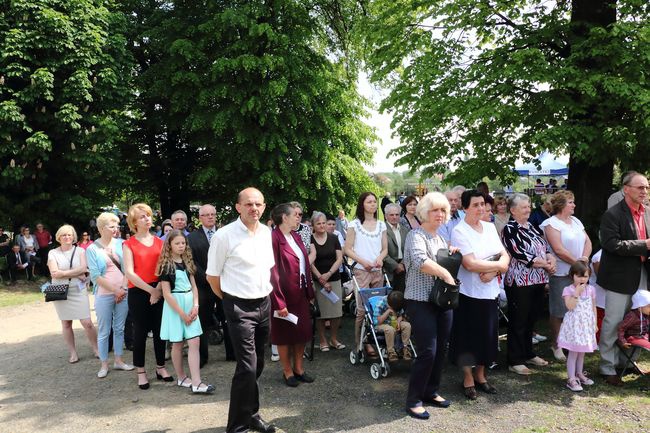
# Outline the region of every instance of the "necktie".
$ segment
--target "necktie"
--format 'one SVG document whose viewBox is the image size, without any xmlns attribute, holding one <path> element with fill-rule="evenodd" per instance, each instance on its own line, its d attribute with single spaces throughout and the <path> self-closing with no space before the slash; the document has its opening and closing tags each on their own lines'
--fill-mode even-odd
<svg viewBox="0 0 650 433">
<path fill-rule="evenodd" d="M 214 231 L 210 229 L 207 231 L 208 241 L 210 242 L 212 237 L 214 233 Z"/>
<path fill-rule="evenodd" d="M 21 257 L 20 259 L 20 254 L 18 253 L 16 253 L 17 262 L 18 264 L 22 264 Z"/>
</svg>

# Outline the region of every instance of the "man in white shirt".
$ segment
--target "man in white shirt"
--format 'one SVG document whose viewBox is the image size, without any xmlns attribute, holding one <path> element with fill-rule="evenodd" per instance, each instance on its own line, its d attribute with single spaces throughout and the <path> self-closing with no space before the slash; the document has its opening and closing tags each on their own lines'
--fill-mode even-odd
<svg viewBox="0 0 650 433">
<path fill-rule="evenodd" d="M 387 233 L 388 249 L 388 253 L 383 262 L 383 266 L 393 289 L 403 292 L 405 289 L 405 268 L 402 262 L 406 237 L 408 233 L 408 229 L 400 224 L 400 218 L 401 206 L 392 202 L 385 207 L 385 215 L 388 228 Z"/>
<path fill-rule="evenodd" d="M 274 265 L 270 228 L 258 222 L 265 209 L 264 197 L 260 191 L 254 188 L 247 188 L 239 193 L 236 208 L 239 218 L 216 232 L 210 242 L 206 275 L 207 280 L 216 295 L 223 300 L 223 306 L 237 364 L 231 387 L 229 412 L 226 433 L 245 432 L 250 429 L 262 432 L 273 433 L 276 427 L 263 421 L 259 414 L 259 390 L 258 379 L 264 367 L 264 351 L 268 341 L 270 305 L 269 295 L 272 289 L 270 282 L 271 269 Z"/>
</svg>

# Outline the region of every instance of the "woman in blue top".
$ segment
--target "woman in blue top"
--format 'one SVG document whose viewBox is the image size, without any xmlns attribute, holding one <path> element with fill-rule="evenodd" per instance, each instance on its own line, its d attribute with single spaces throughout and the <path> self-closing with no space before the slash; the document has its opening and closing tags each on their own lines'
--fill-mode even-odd
<svg viewBox="0 0 650 433">
<path fill-rule="evenodd" d="M 86 257 L 91 279 L 93 283 L 95 299 L 95 307 L 98 323 L 98 347 L 101 366 L 97 376 L 102 379 L 108 375 L 108 360 L 109 338 L 112 325 L 113 333 L 113 344 L 115 357 L 114 369 L 129 371 L 135 368 L 131 365 L 127 364 L 122 360 L 125 322 L 128 313 L 127 290 L 127 281 L 122 269 L 122 239 L 112 237 L 119 226 L 119 220 L 117 216 L 111 213 L 101 213 L 96 221 L 97 229 L 101 237 L 86 249 Z"/>
</svg>

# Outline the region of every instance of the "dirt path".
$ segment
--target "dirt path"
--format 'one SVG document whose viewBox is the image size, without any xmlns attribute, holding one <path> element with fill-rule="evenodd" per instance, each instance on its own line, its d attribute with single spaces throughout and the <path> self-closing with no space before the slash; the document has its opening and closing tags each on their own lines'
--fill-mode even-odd
<svg viewBox="0 0 650 433">
<path fill-rule="evenodd" d="M 317 379 L 314 384 L 289 389 L 281 382 L 279 365 L 269 362 L 261 379 L 262 417 L 274 422 L 285 432 L 422 432 L 429 431 L 470 432 L 557 431 L 592 432 L 597 431 L 650 432 L 650 379 L 628 377 L 625 389 L 614 390 L 600 383 L 578 396 L 563 388 L 563 367 L 556 364 L 526 380 L 501 371 L 493 373 L 493 382 L 500 390 L 497 396 L 482 396 L 475 402 L 465 402 L 459 391 L 459 376 L 452 367 L 444 373 L 442 394 L 455 401 L 449 410 L 431 408 L 432 418 L 426 422 L 412 420 L 404 414 L 403 409 L 408 373 L 408 365 L 398 365 L 388 378 L 377 381 L 370 379 L 368 365 L 353 366 L 349 363 L 347 350 L 316 354 L 316 359 L 306 367 Z M 74 325 L 81 362 L 70 366 L 53 305 L 41 303 L 0 309 L 0 432 L 224 432 L 226 423 L 229 390 L 235 363 L 226 363 L 222 346 L 211 346 L 211 361 L 201 372 L 218 389 L 213 396 L 195 396 L 178 387 L 155 380 L 152 349 L 147 351 L 147 367 L 152 385 L 149 391 L 140 391 L 135 384 L 135 375 L 129 372 L 111 371 L 106 379 L 96 379 L 99 361 L 95 359 L 79 323 Z M 352 320 L 347 318 L 344 322 L 343 342 L 350 343 Z M 588 365 L 595 373 L 596 356 L 591 356 Z M 130 361 L 131 353 L 126 351 L 125 360 Z M 546 347 L 542 355 L 550 355 Z"/>
</svg>

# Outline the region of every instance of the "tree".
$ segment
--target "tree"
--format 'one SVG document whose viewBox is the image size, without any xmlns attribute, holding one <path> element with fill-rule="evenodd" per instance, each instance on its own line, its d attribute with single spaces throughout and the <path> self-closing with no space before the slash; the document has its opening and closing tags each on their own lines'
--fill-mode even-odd
<svg viewBox="0 0 650 433">
<path fill-rule="evenodd" d="M 569 188 L 575 191 L 579 216 L 588 227 L 595 228 L 611 188 L 613 166 L 645 168 L 649 162 L 650 110 L 647 72 L 650 68 L 649 3 L 643 0 L 581 0 L 550 2 L 530 0 L 507 1 L 503 0 L 375 0 L 370 2 L 369 20 L 365 37 L 368 53 L 367 61 L 374 80 L 390 87 L 392 93 L 382 102 L 382 109 L 394 112 L 394 126 L 404 145 L 394 151 L 401 156 L 399 163 L 422 169 L 424 174 L 443 172 L 450 166 L 456 168 L 448 180 L 472 185 L 484 176 L 510 183 L 515 177 L 513 170 L 516 160 L 533 161 L 543 151 L 571 154 Z"/>
<path fill-rule="evenodd" d="M 312 14 L 313 4 L 295 0 L 162 2 L 152 1 L 131 1 L 124 7 L 133 24 L 131 49 L 138 63 L 138 98 L 136 104 L 136 135 L 130 144 L 147 149 L 142 159 L 136 162 L 148 170 L 146 177 L 156 183 L 164 216 L 176 208 L 187 208 L 190 200 L 211 201 L 221 204 L 232 204 L 238 190 L 247 185 L 257 185 L 271 204 L 294 199 L 306 202 L 309 208 L 333 209 L 339 204 L 354 201 L 361 190 L 372 188 L 373 184 L 360 163 L 370 161 L 372 152 L 368 145 L 375 139 L 372 131 L 362 121 L 367 103 L 358 94 L 355 82 L 348 77 L 343 63 L 333 56 L 322 26 Z"/>
<path fill-rule="evenodd" d="M 129 96 L 130 58 L 125 49 L 126 42 L 123 36 L 125 22 L 122 15 L 114 12 L 112 2 L 99 2 L 88 0 L 40 0 L 34 1 L 0 1 L 0 207 L 10 215 L 13 226 L 38 219 L 53 225 L 65 221 L 75 223 L 84 221 L 102 205 L 110 204 L 109 200 L 124 184 L 116 165 L 120 158 L 116 144 L 121 139 L 125 118 L 124 107 Z"/>
</svg>

